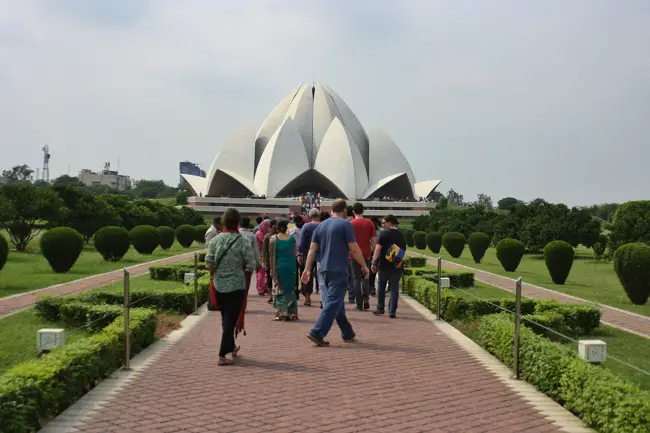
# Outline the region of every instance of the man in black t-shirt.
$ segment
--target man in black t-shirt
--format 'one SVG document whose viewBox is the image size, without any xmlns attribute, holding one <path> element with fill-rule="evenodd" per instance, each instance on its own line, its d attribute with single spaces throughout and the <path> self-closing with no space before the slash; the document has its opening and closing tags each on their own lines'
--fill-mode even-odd
<svg viewBox="0 0 650 433">
<path fill-rule="evenodd" d="M 383 230 L 379 233 L 372 261 L 372 272 L 379 272 L 379 282 L 377 298 L 377 308 L 374 314 L 379 315 L 384 315 L 386 287 L 388 284 L 390 290 L 389 309 L 389 318 L 395 318 L 398 304 L 399 292 L 399 282 L 403 274 L 403 267 L 397 268 L 385 258 L 391 245 L 396 245 L 401 249 L 406 250 L 406 243 L 403 235 L 397 228 L 398 220 L 392 215 L 387 215 L 382 222 Z"/>
</svg>

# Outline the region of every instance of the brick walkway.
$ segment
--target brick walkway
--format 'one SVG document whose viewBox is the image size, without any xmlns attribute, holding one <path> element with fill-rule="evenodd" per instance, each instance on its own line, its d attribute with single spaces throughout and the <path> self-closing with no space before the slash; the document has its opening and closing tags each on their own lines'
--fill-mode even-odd
<svg viewBox="0 0 650 433">
<path fill-rule="evenodd" d="M 105 285 L 123 279 L 123 269 L 119 269 L 111 272 L 68 282 L 38 290 L 0 299 L 0 318 L 6 315 L 14 313 L 31 307 L 39 297 L 46 296 L 65 296 Z M 193 258 L 193 252 L 183 254 L 170 257 L 151 262 L 135 265 L 127 268 L 132 276 L 138 275 L 147 272 L 149 267 L 153 264 L 170 264 L 189 260 Z"/>
<path fill-rule="evenodd" d="M 637 315 L 603 305 L 599 305 L 600 307 L 602 320 L 618 328 L 628 330 L 643 336 L 650 338 L 650 318 Z M 513 292 L 515 291 L 515 284 L 512 279 L 451 262 L 443 261 L 443 267 L 450 269 L 455 269 L 464 270 L 471 269 L 475 274 L 476 279 L 500 288 Z M 570 296 L 534 285 L 528 284 L 524 281 L 522 285 L 522 295 L 529 298 L 556 300 L 565 303 L 573 303 L 580 302 L 593 305 L 594 302 Z M 430 259 L 429 264 L 437 265 L 435 259 Z"/>
<path fill-rule="evenodd" d="M 251 291 L 247 321 L 248 335 L 239 340 L 243 350 L 237 366 L 219 368 L 216 364 L 219 339 L 220 317 L 218 313 L 207 313 L 177 342 L 172 345 L 85 420 L 77 431 L 88 432 L 339 432 L 550 432 L 563 430 L 542 415 L 449 337 L 403 302 L 396 320 L 355 311 L 348 313 L 359 339 L 353 343 L 341 342 L 336 324 L 329 338 L 332 344 L 329 348 L 314 347 L 305 336 L 320 311 L 317 307 L 300 307 L 301 322 L 273 322 L 273 309 Z"/>
</svg>

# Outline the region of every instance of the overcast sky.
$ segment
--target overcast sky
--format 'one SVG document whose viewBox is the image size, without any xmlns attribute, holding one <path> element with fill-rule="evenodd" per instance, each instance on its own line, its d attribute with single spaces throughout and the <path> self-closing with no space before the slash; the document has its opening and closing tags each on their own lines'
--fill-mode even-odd
<svg viewBox="0 0 650 433">
<path fill-rule="evenodd" d="M 101 170 L 104 160 L 135 178 L 163 179 L 170 184 L 178 183 L 178 162 L 186 159 L 202 163 L 206 170 L 227 137 L 247 122 L 261 123 L 275 104 L 297 84 L 315 79 L 332 87 L 349 105 L 364 125 L 377 124 L 390 134 L 409 160 L 418 180 L 442 179 L 441 193 L 453 188 L 470 200 L 483 191 L 495 200 L 510 195 L 527 201 L 538 197 L 574 205 L 650 198 L 650 0 L 459 1 L 405 0 L 254 1 L 134 0 L 0 0 L 0 168 L 26 163 L 35 168 L 42 165 L 41 147 L 46 143 L 51 147 L 51 177 L 86 168 Z"/>
</svg>

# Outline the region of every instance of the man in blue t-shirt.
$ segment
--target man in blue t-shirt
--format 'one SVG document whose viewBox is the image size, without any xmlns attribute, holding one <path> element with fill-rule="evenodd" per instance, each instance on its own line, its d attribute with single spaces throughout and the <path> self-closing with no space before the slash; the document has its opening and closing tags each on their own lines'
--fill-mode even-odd
<svg viewBox="0 0 650 433">
<path fill-rule="evenodd" d="M 312 266 L 318 254 L 319 271 L 318 272 L 320 291 L 323 302 L 323 308 L 315 325 L 309 333 L 308 338 L 318 346 L 328 346 L 329 342 L 324 340 L 335 320 L 341 330 L 343 340 L 349 342 L 354 340 L 355 334 L 346 316 L 345 309 L 345 295 L 348 288 L 349 259 L 350 255 L 360 266 L 364 277 L 368 277 L 369 271 L 360 249 L 355 240 L 353 227 L 350 222 L 346 220 L 346 202 L 342 199 L 338 199 L 332 205 L 332 217 L 319 224 L 313 235 L 302 278 L 303 284 L 310 279 Z"/>
</svg>

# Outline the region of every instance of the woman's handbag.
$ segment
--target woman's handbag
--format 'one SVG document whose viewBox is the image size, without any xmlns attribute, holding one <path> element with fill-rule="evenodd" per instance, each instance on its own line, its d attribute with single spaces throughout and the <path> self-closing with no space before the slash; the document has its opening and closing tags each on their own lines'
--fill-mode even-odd
<svg viewBox="0 0 650 433">
<path fill-rule="evenodd" d="M 224 251 L 215 263 L 215 267 L 210 279 L 209 299 L 208 306 L 208 311 L 220 311 L 220 307 L 216 295 L 216 289 L 214 283 L 214 274 L 222 260 L 230 249 L 234 244 L 242 236 L 237 235 L 233 241 L 231 241 Z"/>
</svg>

